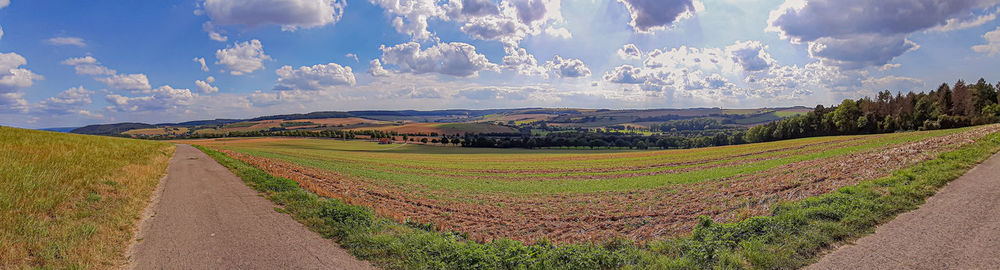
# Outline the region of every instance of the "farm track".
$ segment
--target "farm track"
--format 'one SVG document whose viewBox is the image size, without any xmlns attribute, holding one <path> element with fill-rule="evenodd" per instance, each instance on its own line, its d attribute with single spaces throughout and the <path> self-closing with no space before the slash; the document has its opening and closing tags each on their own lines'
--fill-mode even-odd
<svg viewBox="0 0 1000 270">
<path fill-rule="evenodd" d="M 307 229 L 289 216 L 275 211 L 277 206 L 251 189 L 239 178 L 207 155 L 189 145 L 178 145 L 175 154 L 171 160 L 166 178 L 162 180 L 163 190 L 157 202 L 150 206 L 154 214 L 145 221 L 138 237 L 139 241 L 134 246 L 129 268 L 138 269 L 365 269 L 372 267 L 368 263 L 357 260 L 335 243 Z"/>
<path fill-rule="evenodd" d="M 1000 262 L 1000 253 L 996 248 L 1000 240 L 1000 212 L 997 208 L 1000 204 L 1000 178 L 995 176 L 1000 170 L 1000 153 L 969 171 L 940 190 L 918 209 L 901 215 L 889 222 L 878 227 L 874 234 L 861 238 L 852 244 L 843 246 L 805 269 L 862 269 L 876 267 L 887 269 L 996 269 Z"/>
<path fill-rule="evenodd" d="M 764 170 L 738 174 L 708 181 L 664 185 L 654 188 L 616 191 L 540 194 L 510 194 L 502 192 L 457 192 L 453 190 L 429 189 L 418 184 L 398 186 L 390 185 L 348 173 L 314 168 L 278 159 L 260 157 L 223 149 L 226 154 L 247 162 L 270 173 L 295 180 L 305 187 L 322 195 L 342 199 L 350 203 L 368 206 L 381 215 L 401 222 L 409 220 L 435 224 L 439 229 L 466 232 L 474 239 L 485 241 L 502 237 L 531 242 L 544 237 L 558 243 L 582 241 L 596 241 L 622 235 L 640 242 L 660 237 L 681 235 L 690 231 L 699 215 L 706 215 L 720 221 L 731 221 L 768 213 L 770 204 L 782 201 L 796 200 L 829 192 L 837 188 L 888 175 L 893 171 L 933 158 L 938 153 L 957 148 L 985 135 L 1000 130 L 1000 124 L 966 130 L 962 132 L 816 159 L 808 159 L 775 166 Z M 854 139 L 825 144 L 812 144 L 818 152 L 827 146 L 834 148 L 864 144 L 866 140 Z M 747 164 L 735 162 L 723 166 L 743 166 Z M 799 146 L 787 149 L 806 149 L 810 146 Z M 600 176 L 612 180 L 617 176 Z M 765 158 L 750 163 L 772 160 Z"/>
</svg>

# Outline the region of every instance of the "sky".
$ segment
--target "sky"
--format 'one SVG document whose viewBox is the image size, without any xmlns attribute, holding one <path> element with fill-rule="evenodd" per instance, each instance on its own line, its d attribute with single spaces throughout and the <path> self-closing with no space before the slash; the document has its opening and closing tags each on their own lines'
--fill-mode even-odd
<svg viewBox="0 0 1000 270">
<path fill-rule="evenodd" d="M 129 122 L 164 123 L 217 118 L 247 118 L 265 115 L 318 111 L 553 107 L 625 109 L 705 107 L 746 108 L 828 105 L 882 91 L 928 91 L 947 81 L 999 80 L 997 62 L 1000 51 L 1000 0 L 403 0 L 310 0 L 56 1 L 0 0 L 0 125 L 34 128 L 79 126 L 98 123 Z"/>
</svg>

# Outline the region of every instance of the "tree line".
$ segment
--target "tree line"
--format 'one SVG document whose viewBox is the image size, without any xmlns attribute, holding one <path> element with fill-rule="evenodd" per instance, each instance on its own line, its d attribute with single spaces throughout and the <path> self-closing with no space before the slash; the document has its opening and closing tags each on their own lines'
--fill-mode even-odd
<svg viewBox="0 0 1000 270">
<path fill-rule="evenodd" d="M 892 95 L 888 90 L 879 92 L 875 99 L 868 97 L 855 100 L 845 99 L 839 105 L 829 108 L 819 105 L 812 111 L 803 115 L 753 127 L 746 132 L 744 140 L 748 142 L 760 142 L 818 136 L 888 133 L 897 131 L 942 129 L 994 123 L 1000 119 L 1000 108 L 997 91 L 1000 85 L 991 85 L 981 78 L 977 83 L 969 85 L 960 80 L 950 87 L 946 82 L 933 91 Z"/>
</svg>

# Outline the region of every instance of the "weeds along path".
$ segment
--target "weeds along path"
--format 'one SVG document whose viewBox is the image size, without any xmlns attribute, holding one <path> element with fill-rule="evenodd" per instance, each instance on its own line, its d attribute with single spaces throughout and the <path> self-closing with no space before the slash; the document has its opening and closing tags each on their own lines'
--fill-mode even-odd
<svg viewBox="0 0 1000 270">
<path fill-rule="evenodd" d="M 153 207 L 154 215 L 144 222 L 130 260 L 130 268 L 141 269 L 360 269 L 372 268 L 366 262 L 358 261 L 335 243 L 309 230 L 287 215 L 276 212 L 277 206 L 245 185 L 242 180 L 202 152 L 188 145 L 179 145 L 171 161 L 159 201 Z"/>
<path fill-rule="evenodd" d="M 892 221 L 878 227 L 876 233 L 860 239 L 853 245 L 843 246 L 807 269 L 996 269 L 1000 262 L 1000 252 L 997 248 L 1000 243 L 1000 176 L 1000 153 L 995 155 L 947 185 L 926 201 L 919 209 L 900 215 Z"/>
</svg>

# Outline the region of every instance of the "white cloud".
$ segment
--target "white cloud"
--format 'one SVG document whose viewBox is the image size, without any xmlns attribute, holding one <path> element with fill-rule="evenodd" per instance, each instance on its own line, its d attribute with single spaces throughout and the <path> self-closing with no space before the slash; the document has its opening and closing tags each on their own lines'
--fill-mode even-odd
<svg viewBox="0 0 1000 270">
<path fill-rule="evenodd" d="M 385 12 L 393 16 L 392 23 L 397 32 L 411 36 L 414 40 L 429 40 L 433 35 L 427 28 L 429 19 L 445 15 L 445 10 L 441 7 L 433 0 L 370 0 L 370 2 L 383 8 Z"/>
<path fill-rule="evenodd" d="M 546 67 L 538 65 L 536 58 L 531 54 L 530 54 L 523 48 L 518 48 L 507 46 L 505 46 L 506 56 L 504 56 L 502 60 L 503 68 L 513 70 L 522 75 L 533 76 L 540 76 L 544 78 L 548 78 L 548 73 Z"/>
<path fill-rule="evenodd" d="M 499 67 L 495 64 L 490 62 L 485 56 L 476 52 L 476 48 L 472 45 L 458 42 L 437 44 L 425 50 L 421 50 L 421 44 L 414 42 L 399 44 L 391 47 L 381 46 L 382 55 L 381 59 L 384 64 L 398 66 L 401 72 L 406 72 L 418 74 L 429 73 L 438 73 L 462 77 L 477 76 L 479 71 L 488 70 L 498 71 Z"/>
<path fill-rule="evenodd" d="M 850 69 L 857 69 L 870 66 L 879 67 L 908 51 L 918 48 L 916 44 L 906 38 L 911 34 L 918 31 L 936 28 L 943 30 L 948 29 L 956 29 L 978 23 L 976 18 L 969 19 L 974 11 L 984 9 L 996 4 L 997 0 L 885 0 L 879 1 L 857 0 L 789 0 L 770 13 L 766 30 L 779 33 L 780 37 L 795 43 L 809 43 L 810 53 L 813 57 L 834 65 Z"/>
<path fill-rule="evenodd" d="M 60 63 L 66 65 L 73 66 L 77 74 L 86 75 L 113 75 L 117 73 L 115 70 L 102 66 L 96 59 L 90 56 L 84 56 L 86 57 L 70 58 L 65 60 Z"/>
<path fill-rule="evenodd" d="M 637 33 L 650 33 L 654 31 L 665 29 L 677 22 L 681 20 L 693 17 L 695 13 L 703 8 L 701 3 L 693 0 L 617 0 L 625 6 L 630 14 L 632 19 L 629 23 Z"/>
<path fill-rule="evenodd" d="M 276 73 L 279 77 L 274 87 L 274 90 L 306 90 L 306 91 L 327 89 L 332 86 L 351 85 L 356 84 L 356 80 L 351 68 L 334 63 L 320 64 L 310 66 L 302 66 L 296 69 L 286 65 L 277 70 Z"/>
<path fill-rule="evenodd" d="M 359 62 L 359 58 L 355 54 L 351 53 L 344 54 L 346 58 L 352 59 L 356 62 Z"/>
<path fill-rule="evenodd" d="M 551 27 L 549 27 L 545 29 L 545 33 L 551 36 L 564 39 L 568 39 L 572 38 L 572 34 L 570 33 L 568 29 L 564 28 L 565 27 L 556 28 L 549 26 Z"/>
<path fill-rule="evenodd" d="M 929 32 L 946 32 L 959 30 L 966 29 L 982 25 L 988 22 L 992 21 L 996 19 L 997 14 L 998 13 L 994 12 L 980 16 L 970 16 L 966 18 L 951 18 L 946 20 L 945 24 L 936 26 L 927 30 Z"/>
<path fill-rule="evenodd" d="M 646 80 L 645 76 L 642 72 L 641 68 L 638 68 L 631 65 L 622 65 L 617 67 L 616 67 L 604 74 L 603 79 L 607 81 L 615 83 L 628 84 L 640 84 L 645 82 Z"/>
<path fill-rule="evenodd" d="M 248 42 L 235 43 L 225 49 L 217 50 L 216 55 L 218 60 L 215 64 L 220 64 L 226 66 L 229 72 L 233 75 L 241 75 L 251 73 L 259 69 L 264 69 L 263 61 L 272 60 L 272 58 L 264 53 L 261 42 L 255 39 Z"/>
<path fill-rule="evenodd" d="M 205 81 L 199 80 L 195 80 L 196 87 L 200 92 L 208 94 L 213 93 L 215 93 L 219 91 L 218 87 L 213 86 L 211 85 L 215 80 L 216 79 L 212 76 L 208 76 Z"/>
<path fill-rule="evenodd" d="M 726 47 L 726 51 L 733 59 L 736 63 L 742 67 L 744 71 L 751 72 L 764 70 L 768 69 L 777 62 L 765 51 L 767 46 L 758 41 L 751 41 L 739 42 L 739 41 L 734 44 Z"/>
<path fill-rule="evenodd" d="M 20 66 L 28 64 L 27 63 L 26 59 L 18 54 L 14 53 L 0 53 L 0 93 L 2 93 L 25 88 L 32 86 L 34 81 L 37 80 L 43 79 L 43 77 L 26 69 L 20 68 Z"/>
<path fill-rule="evenodd" d="M 201 70 L 205 72 L 209 72 L 210 70 L 207 66 L 205 59 L 203 58 L 195 57 L 197 58 L 193 58 L 193 61 L 200 64 Z"/>
<path fill-rule="evenodd" d="M 621 48 L 617 50 L 618 55 L 623 59 L 628 60 L 636 60 L 641 58 L 642 54 L 641 50 L 634 44 L 626 44 Z"/>
<path fill-rule="evenodd" d="M 32 86 L 34 81 L 44 79 L 44 77 L 34 73 L 27 69 L 19 68 L 27 63 L 25 58 L 15 53 L 0 53 L 0 111 L 25 112 L 28 110 L 27 101 L 22 98 L 24 94 L 21 90 Z"/>
<path fill-rule="evenodd" d="M 84 56 L 86 57 L 70 58 L 65 60 L 61 62 L 61 64 L 66 65 L 74 66 L 84 64 L 97 64 L 98 62 L 96 59 L 91 56 Z"/>
<path fill-rule="evenodd" d="M 111 75 L 116 74 L 116 71 L 103 66 L 94 58 L 90 56 L 84 56 L 86 57 L 70 58 L 65 60 L 60 63 L 66 65 L 73 66 L 77 74 L 86 75 Z"/>
<path fill-rule="evenodd" d="M 147 76 L 144 74 L 120 74 L 106 77 L 94 78 L 96 80 L 105 84 L 112 89 L 125 90 L 135 92 L 148 92 L 151 88 Z"/>
<path fill-rule="evenodd" d="M 387 76 L 389 73 L 389 71 L 385 70 L 382 65 L 379 59 L 374 59 L 369 62 L 369 68 L 367 72 L 371 75 L 375 77 Z"/>
<path fill-rule="evenodd" d="M 166 85 L 149 91 L 151 95 L 146 96 L 130 97 L 114 94 L 105 96 L 106 101 L 111 104 L 107 109 L 120 112 L 154 111 L 161 111 L 178 108 L 191 104 L 195 97 L 189 89 L 176 89 L 170 86 Z"/>
<path fill-rule="evenodd" d="M 561 78 L 566 78 L 587 77 L 591 75 L 590 69 L 586 66 L 582 60 L 578 59 L 563 58 L 556 54 L 551 61 L 547 61 L 546 67 L 550 70 L 550 72 Z"/>
<path fill-rule="evenodd" d="M 8 0 L 0 0 L 0 9 L 1 9 L 9 5 L 10 1 Z"/>
<path fill-rule="evenodd" d="M 214 41 L 223 42 L 224 42 L 228 41 L 228 37 L 224 35 L 217 31 L 216 32 L 216 28 L 214 25 L 211 21 L 206 21 L 202 26 L 203 31 L 209 34 L 209 38 Z"/>
<path fill-rule="evenodd" d="M 0 39 L 2 39 L 3 34 L 3 30 L 1 26 L 0 28 Z"/>
<path fill-rule="evenodd" d="M 86 47 L 86 44 L 82 38 L 74 37 L 55 37 L 46 40 L 46 43 L 53 45 L 68 45 L 80 47 Z"/>
<path fill-rule="evenodd" d="M 95 93 L 80 86 L 76 87 L 70 88 L 58 94 L 58 95 L 39 102 L 39 109 L 51 113 L 60 114 L 77 113 L 81 112 L 83 107 L 92 103 L 90 95 Z"/>
<path fill-rule="evenodd" d="M 342 0 L 206 0 L 203 4 L 204 10 L 214 23 L 222 25 L 245 25 L 251 27 L 266 24 L 274 24 L 281 25 L 282 30 L 289 31 L 312 28 L 336 23 L 340 20 L 347 3 Z"/>
<path fill-rule="evenodd" d="M 976 52 L 986 53 L 990 56 L 994 56 L 1000 53 L 1000 27 L 998 27 L 992 31 L 986 33 L 982 36 L 987 42 L 987 44 L 976 45 L 971 48 Z"/>
</svg>

